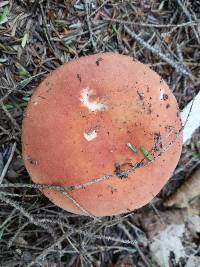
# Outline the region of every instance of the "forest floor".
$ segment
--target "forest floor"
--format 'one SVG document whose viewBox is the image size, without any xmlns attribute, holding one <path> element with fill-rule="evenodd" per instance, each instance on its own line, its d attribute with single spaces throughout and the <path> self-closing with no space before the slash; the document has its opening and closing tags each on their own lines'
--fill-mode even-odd
<svg viewBox="0 0 200 267">
<path fill-rule="evenodd" d="M 172 177 L 156 198 L 146 206 L 131 213 L 120 216 L 106 217 L 97 222 L 92 218 L 71 214 L 57 207 L 44 197 L 40 191 L 31 187 L 21 185 L 32 183 L 23 163 L 21 153 L 21 125 L 24 111 L 30 98 L 36 87 L 48 74 L 65 62 L 86 55 L 110 51 L 133 57 L 150 66 L 164 79 L 174 93 L 181 111 L 199 91 L 200 81 L 200 1 L 178 0 L 164 1 L 140 1 L 112 0 L 108 1 L 52 0 L 11 0 L 7 1 L 3 0 L 0 3 L 0 172 L 1 176 L 0 187 L 0 266 L 6 267 L 15 266 L 33 266 L 66 267 L 70 266 L 135 267 L 165 267 L 200 266 L 191 264 L 191 255 L 198 262 L 200 254 L 199 247 L 200 242 L 199 238 L 200 226 L 193 235 L 183 229 L 188 223 L 188 209 L 179 209 L 172 207 L 165 208 L 163 204 L 168 197 L 178 191 L 181 185 L 191 177 L 200 164 L 200 149 L 199 134 L 198 130 L 189 143 L 183 147 L 181 159 Z M 175 241 L 177 247 L 182 241 L 180 251 L 171 251 L 168 256 L 162 256 L 158 253 L 161 248 L 153 243 L 153 238 L 167 227 L 175 225 L 182 229 L 186 239 L 178 239 L 180 234 Z M 166 240 L 162 237 L 163 250 L 168 251 L 169 244 L 165 244 Z M 169 229 L 167 237 L 170 241 L 170 231 L 175 229 Z"/>
</svg>

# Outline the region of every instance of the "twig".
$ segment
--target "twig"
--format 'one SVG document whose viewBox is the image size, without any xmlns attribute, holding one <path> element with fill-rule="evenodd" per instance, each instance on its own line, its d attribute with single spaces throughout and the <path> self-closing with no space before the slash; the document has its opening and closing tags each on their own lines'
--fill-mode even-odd
<svg viewBox="0 0 200 267">
<path fill-rule="evenodd" d="M 1 174 L 0 179 L 0 184 L 1 184 L 5 176 L 11 162 L 15 152 L 16 146 L 16 142 L 14 142 L 14 144 L 12 146 L 11 152 L 6 164 L 5 165 Z"/>
<path fill-rule="evenodd" d="M 146 266 L 148 267 L 152 267 L 146 258 L 144 254 L 136 242 L 135 241 L 134 246 L 137 250 Z M 131 240 L 133 240 L 132 236 L 131 235 L 124 224 L 122 224 L 118 226 L 122 231 L 123 229 L 123 231 L 127 237 Z"/>
<path fill-rule="evenodd" d="M 26 92 L 19 89 L 19 88 L 24 87 L 19 84 L 21 83 L 18 83 L 15 87 L 9 88 L 1 86 L 0 87 L 0 88 L 5 89 L 9 90 L 8 91 L 0 100 L 0 104 L 4 104 L 3 103 L 11 93 L 16 92 L 16 93 L 18 92 L 22 94 L 26 94 L 25 95 L 27 94 Z M 39 76 L 41 76 L 47 73 L 47 71 L 45 71 L 40 73 L 39 73 L 35 75 L 31 76 L 30 77 L 23 80 L 24 83 L 25 81 L 25 83 L 29 81 L 32 81 L 32 79 L 37 78 Z M 29 95 L 30 93 L 28 92 Z"/>
<path fill-rule="evenodd" d="M 105 0 L 107 1 L 103 1 L 103 3 L 93 12 L 89 15 L 89 19 L 90 18 L 94 15 L 103 7 L 111 0 Z"/>
<path fill-rule="evenodd" d="M 101 177 L 92 179 L 88 182 L 82 184 L 67 186 L 59 186 L 40 184 L 0 184 L 0 188 L 7 188 L 11 187 L 26 188 L 47 189 L 55 190 L 63 193 L 67 191 L 65 190 L 71 191 L 75 190 L 84 189 L 87 187 L 100 182 L 116 177 L 118 178 L 118 177 L 114 172 L 113 174 L 102 176 Z M 139 168 L 146 166 L 153 163 L 156 160 L 161 157 L 162 153 L 164 153 L 176 142 L 180 135 L 184 127 L 184 125 L 180 130 L 178 134 L 176 135 L 175 139 L 171 141 L 168 145 L 162 149 L 160 155 L 154 158 L 150 161 L 147 160 L 144 164 L 145 158 L 145 157 L 139 162 L 138 162 L 130 168 L 125 172 L 127 174 L 132 172 Z M 167 137 L 167 138 L 170 136 L 171 132 L 170 132 Z"/>
<path fill-rule="evenodd" d="M 62 236 L 55 242 L 50 246 L 42 251 L 42 253 L 38 255 L 35 259 L 36 260 L 31 261 L 27 266 L 27 267 L 31 267 L 32 266 L 47 255 L 50 252 L 63 241 L 66 239 L 67 234 L 65 234 Z"/>
<path fill-rule="evenodd" d="M 92 233 L 89 233 L 85 231 L 79 230 L 74 230 L 74 228 L 72 227 L 70 227 L 71 229 L 69 233 L 66 233 L 59 238 L 59 239 L 46 249 L 38 256 L 37 256 L 35 260 L 30 263 L 27 267 L 30 267 L 41 259 L 53 250 L 55 246 L 57 246 L 63 241 L 67 238 L 65 237 L 68 236 L 69 237 L 71 233 L 78 234 L 82 234 L 87 236 L 91 238 L 92 239 L 99 239 L 103 240 L 112 241 L 119 243 L 125 244 L 127 245 L 131 245 L 136 246 L 134 245 L 138 242 L 135 240 L 134 241 L 131 237 L 132 240 L 125 240 L 118 238 L 114 238 L 109 236 L 101 235 L 96 235 Z M 149 265 L 148 267 L 150 267 Z"/>
<path fill-rule="evenodd" d="M 169 58 L 161 52 L 157 50 L 153 47 L 147 43 L 141 38 L 133 31 L 131 31 L 125 24 L 124 27 L 125 30 L 128 34 L 142 45 L 153 53 L 157 55 L 163 60 L 169 64 L 174 68 L 175 68 L 177 72 L 184 74 L 182 75 L 187 75 L 193 82 L 194 80 L 194 79 L 193 75 L 186 70 L 184 69 L 179 65 L 171 59 Z"/>
<path fill-rule="evenodd" d="M 85 9 L 86 13 L 86 17 L 88 29 L 89 30 L 90 38 L 91 41 L 93 46 L 94 52 L 96 52 L 97 48 L 96 49 L 96 44 L 94 40 L 93 35 L 91 24 L 89 15 L 88 10 L 88 0 L 84 0 Z"/>
<path fill-rule="evenodd" d="M 123 20 L 107 18 L 104 18 L 103 21 L 107 21 L 119 23 L 125 25 L 132 25 L 144 27 L 163 28 L 173 28 L 187 27 L 196 26 L 200 25 L 200 21 L 192 21 L 184 23 L 178 24 L 153 24 L 138 22 L 131 22 Z"/>
<path fill-rule="evenodd" d="M 5 196 L 3 196 L 0 192 L 0 200 L 13 207 L 17 210 L 32 223 L 37 226 L 39 226 L 44 229 L 48 231 L 53 237 L 54 235 L 53 229 L 50 226 L 43 223 L 41 223 L 37 220 L 35 220 L 33 216 L 29 213 L 22 207 L 18 205 L 18 203 Z"/>
<path fill-rule="evenodd" d="M 179 5 L 182 9 L 183 11 L 190 21 L 191 23 L 192 21 L 192 20 L 191 16 L 186 7 L 182 2 L 181 0 L 177 0 L 177 1 Z M 200 39 L 199 34 L 195 28 L 194 25 L 191 25 L 192 29 L 199 44 L 200 44 Z"/>
<path fill-rule="evenodd" d="M 28 222 L 27 222 L 23 224 L 15 233 L 8 242 L 8 245 L 7 245 L 9 249 L 13 244 L 13 243 L 22 230 L 30 223 Z"/>
<path fill-rule="evenodd" d="M 0 105 L 2 109 L 6 115 L 10 120 L 15 127 L 19 132 L 21 132 L 21 128 L 20 127 L 16 121 L 9 112 L 4 105 L 5 104 L 0 104 Z"/>
<path fill-rule="evenodd" d="M 47 185 L 33 184 L 35 185 L 27 184 L 0 184 L 0 188 L 6 188 L 10 187 L 21 188 L 27 188 L 44 189 L 48 189 L 55 190 L 62 193 L 64 195 L 79 209 L 86 215 L 92 218 L 96 221 L 101 221 L 100 219 L 94 216 L 88 211 L 81 206 L 76 200 L 65 191 L 68 187 L 55 186 Z M 1 191 L 0 193 L 1 195 Z"/>
<path fill-rule="evenodd" d="M 16 211 L 16 209 L 13 209 L 11 213 L 9 215 L 5 220 L 6 221 L 2 221 L 4 222 L 0 225 L 0 229 L 2 229 L 11 219 L 15 213 Z"/>
<path fill-rule="evenodd" d="M 43 189 L 48 189 L 55 190 L 59 192 L 63 192 L 66 190 L 71 191 L 75 190 L 84 189 L 89 186 L 95 183 L 101 182 L 105 180 L 107 180 L 113 177 L 115 175 L 108 175 L 102 177 L 90 180 L 90 181 L 83 184 L 74 185 L 70 186 L 57 186 L 45 184 L 22 184 L 18 183 L 14 184 L 12 183 L 4 184 L 0 184 L 0 188 L 7 188 L 11 187 L 16 188 L 26 188 Z"/>
<path fill-rule="evenodd" d="M 43 6 L 42 2 L 39 2 L 39 6 L 40 6 L 41 13 L 43 20 L 43 31 L 44 33 L 49 46 L 54 55 L 58 60 L 62 62 L 62 61 L 56 50 L 56 48 L 53 42 L 51 42 L 50 37 L 51 37 L 50 34 L 47 21 L 43 7 Z"/>
<path fill-rule="evenodd" d="M 149 204 L 151 205 L 153 210 L 158 218 L 162 224 L 166 226 L 166 224 L 160 215 L 159 212 L 155 206 L 152 200 Z M 155 195 L 152 193 L 153 198 L 155 198 Z"/>
<path fill-rule="evenodd" d="M 71 196 L 65 191 L 63 191 L 62 194 L 66 196 L 74 205 L 86 215 L 93 218 L 95 220 L 99 221 L 101 220 L 91 214 L 90 212 L 85 209 Z"/>
</svg>

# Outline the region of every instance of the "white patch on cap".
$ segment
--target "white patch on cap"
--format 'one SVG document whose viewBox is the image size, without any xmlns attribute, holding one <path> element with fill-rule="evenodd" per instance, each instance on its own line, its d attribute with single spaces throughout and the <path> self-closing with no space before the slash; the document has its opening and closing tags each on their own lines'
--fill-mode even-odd
<svg viewBox="0 0 200 267">
<path fill-rule="evenodd" d="M 97 137 L 97 132 L 94 130 L 86 133 L 84 133 L 84 136 L 87 141 L 91 141 Z"/>
<path fill-rule="evenodd" d="M 84 89 L 81 92 L 81 97 L 80 99 L 81 103 L 91 111 L 102 111 L 106 109 L 108 107 L 105 104 L 98 101 L 90 101 L 90 99 L 89 99 L 93 92 L 93 90 L 92 90 L 88 87 Z"/>
<path fill-rule="evenodd" d="M 160 91 L 160 100 L 163 100 L 164 92 L 161 88 Z"/>
</svg>

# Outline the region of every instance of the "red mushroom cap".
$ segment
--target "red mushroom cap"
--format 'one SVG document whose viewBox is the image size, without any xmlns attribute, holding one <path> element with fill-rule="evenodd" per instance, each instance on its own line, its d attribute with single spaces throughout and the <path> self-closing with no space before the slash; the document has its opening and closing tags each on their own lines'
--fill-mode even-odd
<svg viewBox="0 0 200 267">
<path fill-rule="evenodd" d="M 129 57 L 111 53 L 106 53 L 83 57 L 65 64 L 50 74 L 37 88 L 30 101 L 24 117 L 22 141 L 24 163 L 34 183 L 62 186 L 74 186 L 89 183 L 79 189 L 71 187 L 72 190 L 65 190 L 71 199 L 61 192 L 50 189 L 43 189 L 44 194 L 57 205 L 68 211 L 79 214 L 99 216 L 121 214 L 140 207 L 149 202 L 161 189 L 172 174 L 180 157 L 182 144 L 181 124 L 177 102 L 174 96 L 164 81 L 153 71 L 147 66 Z M 99 181 L 93 180 L 108 175 L 112 177 Z M 131 167 L 135 171 L 130 171 Z M 77 207 L 79 204 L 82 208 Z"/>
</svg>

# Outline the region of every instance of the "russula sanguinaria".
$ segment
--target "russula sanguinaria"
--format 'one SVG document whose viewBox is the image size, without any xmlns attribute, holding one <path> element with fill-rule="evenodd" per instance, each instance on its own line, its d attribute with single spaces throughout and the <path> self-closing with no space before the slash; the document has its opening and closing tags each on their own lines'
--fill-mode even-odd
<svg viewBox="0 0 200 267">
<path fill-rule="evenodd" d="M 176 166 L 180 156 L 182 144 L 181 123 L 178 106 L 174 96 L 164 81 L 153 71 L 147 66 L 129 57 L 111 53 L 106 53 L 83 57 L 65 64 L 53 72 L 41 83 L 32 96 L 24 117 L 22 138 L 23 156 L 26 167 L 34 183 L 70 187 L 66 192 L 71 199 L 61 192 L 50 189 L 43 189 L 44 194 L 57 205 L 70 212 L 87 215 L 85 211 L 95 216 L 100 216 L 120 214 L 139 208 L 149 202 L 160 191 L 171 175 Z M 99 177 L 111 175 L 109 179 L 98 180 Z M 73 186 L 87 184 L 79 189 Z M 79 204 L 83 209 L 78 208 Z M 131 167 L 135 171 L 130 171 Z"/>
</svg>

